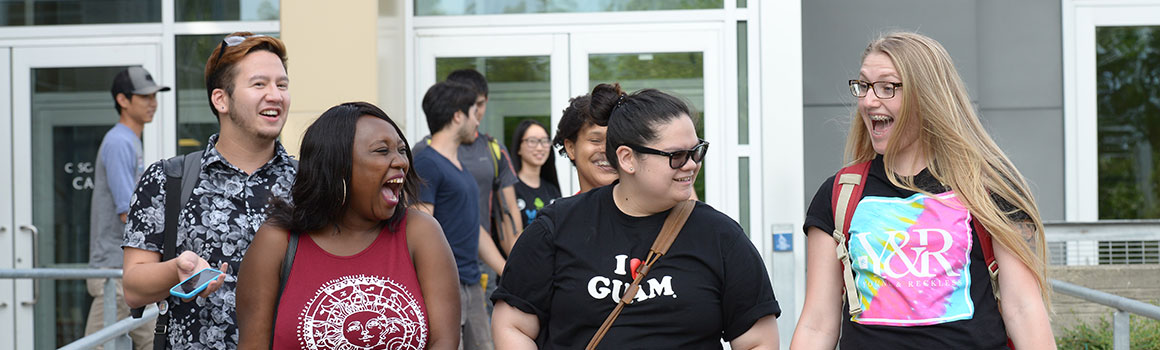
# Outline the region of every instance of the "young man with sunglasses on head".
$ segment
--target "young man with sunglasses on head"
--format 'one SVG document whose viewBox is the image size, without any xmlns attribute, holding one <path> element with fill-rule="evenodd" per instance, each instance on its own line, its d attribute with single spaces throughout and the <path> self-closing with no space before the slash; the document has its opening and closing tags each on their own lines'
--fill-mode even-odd
<svg viewBox="0 0 1160 350">
<path fill-rule="evenodd" d="M 125 300 L 132 308 L 156 302 L 168 302 L 168 313 L 158 318 L 155 343 L 190 349 L 236 349 L 238 337 L 235 309 L 236 276 L 249 243 L 266 217 L 265 208 L 272 196 L 287 200 L 296 173 L 295 164 L 277 139 L 286 120 L 290 103 L 285 46 L 276 38 L 244 32 L 228 35 L 211 54 L 206 64 L 205 80 L 210 106 L 220 125 L 220 133 L 210 137 L 206 149 L 188 155 L 196 176 L 190 176 L 192 168 L 183 168 L 184 181 L 194 181 L 188 199 L 181 204 L 177 217 L 175 247 L 166 247 L 167 196 L 182 196 L 166 184 L 174 172 L 166 170 L 165 159 L 153 164 L 145 171 L 133 196 L 124 238 L 124 282 Z M 170 297 L 170 288 L 207 267 L 217 268 L 224 272 L 205 289 L 188 301 Z M 165 249 L 171 249 L 176 258 L 163 259 Z"/>
</svg>

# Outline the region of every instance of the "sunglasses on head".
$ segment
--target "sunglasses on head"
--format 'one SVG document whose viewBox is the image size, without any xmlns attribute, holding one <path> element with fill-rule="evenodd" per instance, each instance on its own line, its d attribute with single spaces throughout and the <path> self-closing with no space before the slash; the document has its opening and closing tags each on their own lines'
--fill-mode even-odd
<svg viewBox="0 0 1160 350">
<path fill-rule="evenodd" d="M 697 145 L 691 149 L 687 150 L 680 150 L 672 152 L 667 152 L 639 145 L 625 144 L 636 152 L 665 156 L 669 158 L 669 164 L 672 169 L 680 169 L 691 159 L 698 164 L 704 159 L 709 143 L 702 138 Z"/>
<path fill-rule="evenodd" d="M 220 45 L 219 49 L 219 53 L 217 57 L 216 62 L 220 62 L 220 61 L 224 54 L 225 50 L 229 47 L 233 47 L 243 43 L 246 39 L 258 37 L 264 37 L 267 35 L 259 34 L 253 34 L 255 35 L 243 36 L 228 36 L 223 39 Z"/>
</svg>

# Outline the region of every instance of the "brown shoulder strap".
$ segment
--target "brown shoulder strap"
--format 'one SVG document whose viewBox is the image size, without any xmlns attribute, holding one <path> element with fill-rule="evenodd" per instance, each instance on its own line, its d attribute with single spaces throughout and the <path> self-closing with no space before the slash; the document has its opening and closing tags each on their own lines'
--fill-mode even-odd
<svg viewBox="0 0 1160 350">
<path fill-rule="evenodd" d="M 650 250 L 646 260 L 638 266 L 636 276 L 617 305 L 588 343 L 585 350 L 594 350 L 607 332 L 626 304 L 630 304 L 635 296 L 640 284 L 644 279 L 651 267 L 659 258 L 665 254 L 675 239 L 688 218 L 695 205 L 695 201 L 687 200 L 677 204 L 669 214 Z"/>
</svg>

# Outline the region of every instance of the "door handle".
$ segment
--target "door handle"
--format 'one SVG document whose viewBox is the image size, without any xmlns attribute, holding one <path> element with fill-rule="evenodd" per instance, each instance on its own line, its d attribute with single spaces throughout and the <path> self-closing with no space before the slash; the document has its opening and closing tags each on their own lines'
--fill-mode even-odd
<svg viewBox="0 0 1160 350">
<path fill-rule="evenodd" d="M 38 251 L 39 231 L 36 226 L 30 224 L 20 225 L 19 230 L 29 232 L 32 236 L 33 247 L 32 252 L 32 264 L 33 268 L 36 268 L 38 264 Z M 39 296 L 39 280 L 33 279 L 32 281 L 34 289 L 34 292 L 32 300 L 21 301 L 21 306 L 32 306 L 37 303 Z M 18 258 L 17 262 L 20 262 Z"/>
</svg>

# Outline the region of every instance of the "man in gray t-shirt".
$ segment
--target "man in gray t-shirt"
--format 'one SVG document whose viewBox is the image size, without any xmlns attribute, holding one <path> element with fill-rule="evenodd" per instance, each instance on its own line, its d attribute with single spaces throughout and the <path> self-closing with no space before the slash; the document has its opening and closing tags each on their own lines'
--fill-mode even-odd
<svg viewBox="0 0 1160 350">
<path fill-rule="evenodd" d="M 143 169 L 141 134 L 145 124 L 151 122 L 157 108 L 156 93 L 171 89 L 156 84 L 149 73 L 141 67 L 133 66 L 115 75 L 111 91 L 120 120 L 105 135 L 98 150 L 94 168 L 94 184 L 90 216 L 90 255 L 89 266 L 93 268 L 121 268 L 123 264 L 122 244 L 130 199 Z M 107 279 L 87 279 L 87 289 L 94 298 L 86 325 L 86 336 L 104 328 L 104 286 Z M 151 321 L 130 332 L 136 350 L 152 349 L 152 333 L 154 326 Z M 123 291 L 120 279 L 114 279 L 117 304 L 117 320 L 129 316 L 129 310 L 123 298 Z"/>
</svg>

